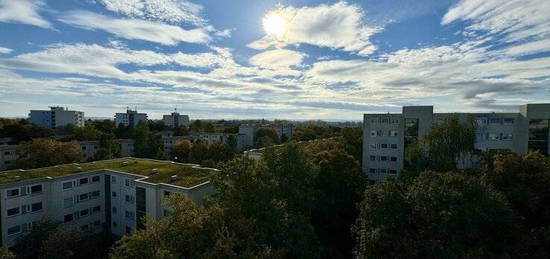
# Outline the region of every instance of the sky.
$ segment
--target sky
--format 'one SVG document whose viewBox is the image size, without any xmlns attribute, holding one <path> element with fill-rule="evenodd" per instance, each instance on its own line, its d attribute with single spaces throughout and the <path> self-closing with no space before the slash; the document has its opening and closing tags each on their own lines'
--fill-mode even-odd
<svg viewBox="0 0 550 259">
<path fill-rule="evenodd" d="M 400 112 L 403 105 L 433 105 L 436 112 L 502 111 L 517 112 L 517 106 L 525 103 L 550 102 L 550 0 L 380 0 L 345 1 L 289 0 L 241 0 L 0 0 L 0 117 L 26 117 L 30 109 L 45 109 L 49 106 L 58 105 L 85 112 L 85 117 L 113 117 L 115 112 L 124 112 L 127 107 L 135 107 L 155 119 L 176 109 L 194 119 L 290 119 L 361 120 L 363 113 Z"/>
</svg>

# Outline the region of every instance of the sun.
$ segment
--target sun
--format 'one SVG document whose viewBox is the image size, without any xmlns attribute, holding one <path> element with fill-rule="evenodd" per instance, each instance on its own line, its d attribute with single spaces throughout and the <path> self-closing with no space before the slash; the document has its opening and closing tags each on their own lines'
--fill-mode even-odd
<svg viewBox="0 0 550 259">
<path fill-rule="evenodd" d="M 274 36 L 278 38 L 282 37 L 284 35 L 286 28 L 286 22 L 284 18 L 279 12 L 273 11 L 264 16 L 263 21 L 262 20 L 264 29 L 268 35 Z"/>
</svg>

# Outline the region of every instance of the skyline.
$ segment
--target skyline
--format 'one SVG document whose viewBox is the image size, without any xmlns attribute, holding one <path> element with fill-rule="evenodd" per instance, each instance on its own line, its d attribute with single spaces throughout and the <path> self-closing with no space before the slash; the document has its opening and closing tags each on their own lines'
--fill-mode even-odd
<svg viewBox="0 0 550 259">
<path fill-rule="evenodd" d="M 264 1 L 260 2 L 236 1 L 224 6 L 217 1 L 123 0 L 68 1 L 0 0 L 0 117 L 26 117 L 30 109 L 45 109 L 49 106 L 58 105 L 85 112 L 87 117 L 112 117 L 114 113 L 134 106 L 154 118 L 172 111 L 176 107 L 180 113 L 196 118 L 228 119 L 275 118 L 295 120 L 319 119 L 361 120 L 364 112 L 398 112 L 403 105 L 434 105 L 438 111 L 515 111 L 518 104 L 548 102 L 550 95 L 550 3 L 540 0 L 518 1 L 425 1 L 419 4 L 414 1 Z"/>
</svg>

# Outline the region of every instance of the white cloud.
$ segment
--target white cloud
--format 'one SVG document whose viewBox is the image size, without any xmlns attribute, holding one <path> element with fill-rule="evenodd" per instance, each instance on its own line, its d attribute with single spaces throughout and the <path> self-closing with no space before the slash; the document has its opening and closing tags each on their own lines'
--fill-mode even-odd
<svg viewBox="0 0 550 259">
<path fill-rule="evenodd" d="M 185 0 L 100 0 L 108 10 L 131 17 L 152 20 L 156 20 L 174 23 L 179 23 L 183 22 L 193 24 L 199 26 L 205 24 L 205 20 L 199 15 L 202 9 L 202 5 L 195 4 Z"/>
<path fill-rule="evenodd" d="M 505 51 L 506 54 L 511 55 L 518 56 L 523 55 L 534 54 L 542 52 L 546 52 L 550 51 L 550 38 L 542 40 L 534 41 L 523 44 L 516 45 L 508 48 Z"/>
<path fill-rule="evenodd" d="M 0 48 L 0 54 L 8 54 L 12 52 L 13 50 L 9 48 L 1 47 Z"/>
<path fill-rule="evenodd" d="M 486 31 L 492 34 L 501 33 L 506 35 L 504 40 L 511 42 L 531 38 L 541 38 L 550 36 L 550 14 L 550 5 L 547 0 L 486 0 L 482 1 L 474 0 L 463 0 L 458 3 L 445 14 L 441 22 L 444 25 L 457 21 L 470 21 L 473 23 L 466 28 L 471 31 Z"/>
<path fill-rule="evenodd" d="M 332 5 L 321 5 L 313 7 L 306 7 L 296 8 L 291 6 L 283 7 L 273 11 L 270 15 L 276 15 L 282 18 L 285 24 L 284 29 L 284 34 L 275 36 L 268 35 L 261 39 L 251 43 L 247 46 L 257 49 L 264 49 L 273 46 L 284 46 L 290 44 L 308 44 L 351 52 L 355 52 L 359 55 L 365 56 L 374 52 L 377 48 L 370 41 L 370 37 L 381 29 L 364 24 L 364 11 L 358 6 L 349 4 L 345 2 L 339 2 Z"/>
<path fill-rule="evenodd" d="M 45 19 L 38 13 L 38 9 L 39 9 L 45 5 L 42 1 L 38 0 L 0 0 L 0 22 L 16 23 L 20 23 L 32 25 L 45 28 L 53 28 L 50 22 Z"/>
<path fill-rule="evenodd" d="M 250 58 L 250 63 L 256 66 L 267 68 L 287 68 L 291 66 L 296 66 L 301 64 L 304 57 L 303 53 L 285 49 L 275 49 L 262 52 Z"/>
<path fill-rule="evenodd" d="M 199 43 L 208 43 L 211 39 L 208 34 L 209 28 L 198 28 L 186 30 L 178 26 L 170 25 L 161 23 L 136 19 L 122 19 L 114 18 L 86 11 L 71 11 L 60 18 L 59 20 L 65 23 L 90 30 L 102 30 L 113 34 L 119 37 L 129 39 L 136 39 L 148 41 L 166 45 L 175 45 L 180 42 Z"/>
</svg>

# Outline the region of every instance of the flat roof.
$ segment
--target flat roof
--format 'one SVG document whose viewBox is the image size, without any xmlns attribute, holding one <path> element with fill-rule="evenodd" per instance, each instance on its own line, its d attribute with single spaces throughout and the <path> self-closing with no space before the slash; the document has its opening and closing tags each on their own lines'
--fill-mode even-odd
<svg viewBox="0 0 550 259">
<path fill-rule="evenodd" d="M 27 180 L 48 177 L 58 177 L 105 169 L 149 177 L 142 181 L 153 183 L 163 183 L 186 187 L 191 187 L 205 182 L 210 180 L 216 170 L 211 168 L 203 168 L 197 165 L 177 163 L 170 161 L 152 160 L 148 159 L 130 158 L 116 158 L 118 159 L 96 161 L 92 162 L 84 163 L 67 164 L 35 169 L 30 169 L 22 171 L 18 169 L 0 172 L 0 184 L 3 184 L 15 182 L 15 177 L 20 175 L 20 180 Z M 172 182 L 170 177 L 177 174 L 178 180 Z M 157 169 L 157 173 L 152 174 L 152 169 Z M 82 170 L 77 170 L 79 166 Z"/>
</svg>

